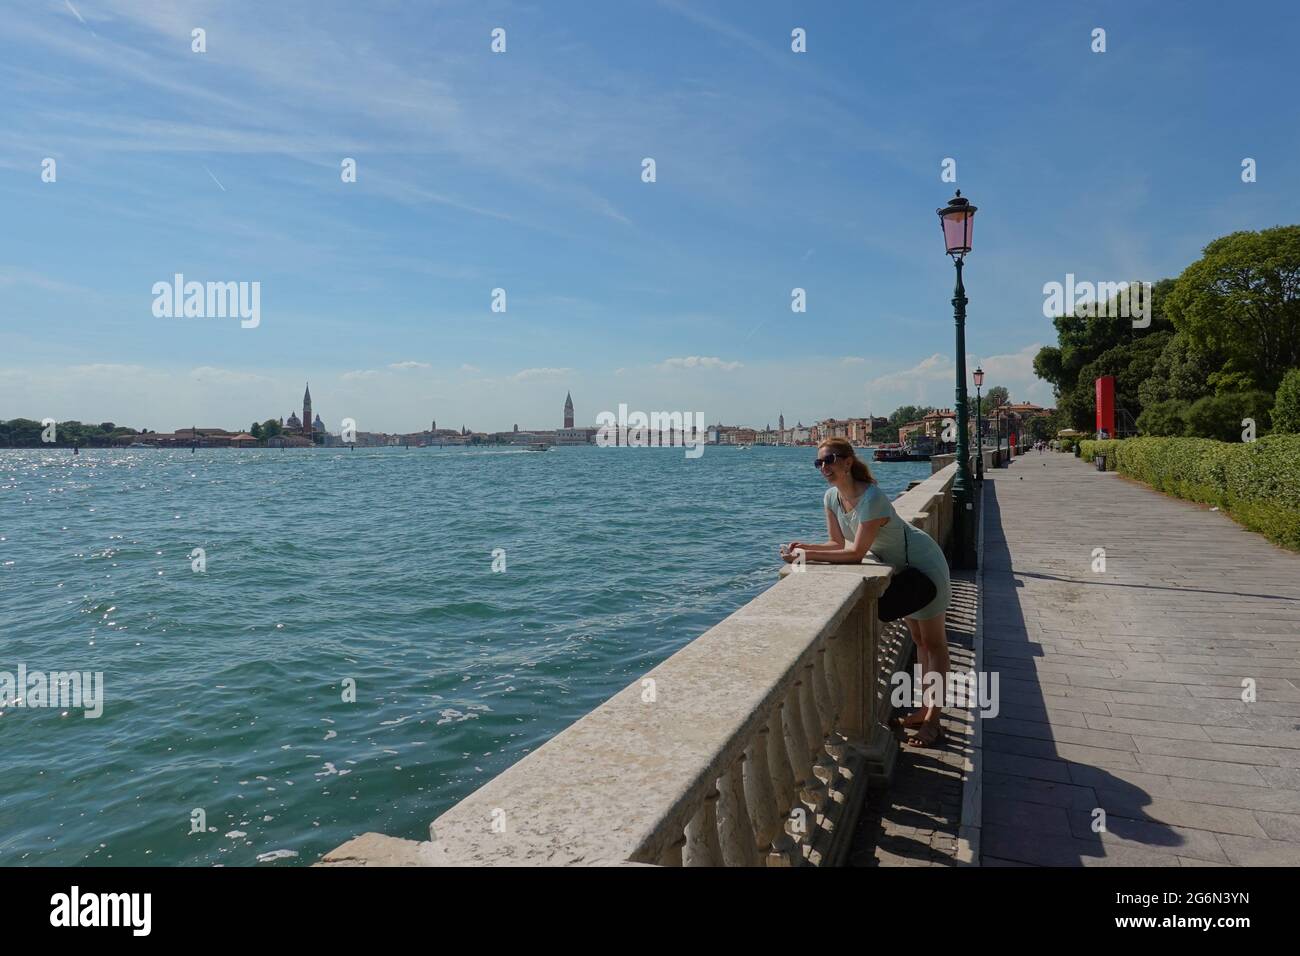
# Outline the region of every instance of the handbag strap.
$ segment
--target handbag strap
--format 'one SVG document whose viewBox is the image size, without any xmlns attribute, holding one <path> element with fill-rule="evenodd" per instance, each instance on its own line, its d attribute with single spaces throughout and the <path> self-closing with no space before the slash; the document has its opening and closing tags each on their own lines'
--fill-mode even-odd
<svg viewBox="0 0 1300 956">
<path fill-rule="evenodd" d="M 908 552 L 908 542 L 907 544 L 909 524 L 905 522 L 902 522 L 902 527 L 905 549 L 905 568 L 910 567 L 910 558 Z"/>
</svg>

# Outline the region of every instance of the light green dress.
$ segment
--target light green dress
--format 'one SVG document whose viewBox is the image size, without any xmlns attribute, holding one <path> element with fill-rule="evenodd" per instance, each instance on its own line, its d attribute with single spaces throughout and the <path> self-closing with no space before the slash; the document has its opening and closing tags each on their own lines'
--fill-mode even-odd
<svg viewBox="0 0 1300 956">
<path fill-rule="evenodd" d="M 847 512 L 842 509 L 837 488 L 829 487 L 824 497 L 824 506 L 836 519 L 847 543 L 852 544 L 861 523 L 882 518 L 890 519 L 879 529 L 870 549 L 872 555 L 896 571 L 902 570 L 908 563 L 924 573 L 936 586 L 936 596 L 932 601 L 908 617 L 920 620 L 934 617 L 948 609 L 951 597 L 951 586 L 947 561 L 941 548 L 929 535 L 905 522 L 898 516 L 890 500 L 876 483 L 871 483 L 854 508 Z M 905 560 L 904 534 L 907 535 Z"/>
</svg>

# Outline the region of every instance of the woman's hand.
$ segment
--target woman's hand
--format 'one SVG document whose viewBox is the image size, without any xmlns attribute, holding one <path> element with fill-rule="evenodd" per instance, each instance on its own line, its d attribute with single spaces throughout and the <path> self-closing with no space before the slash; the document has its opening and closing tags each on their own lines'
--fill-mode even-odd
<svg viewBox="0 0 1300 956">
<path fill-rule="evenodd" d="M 803 549 L 801 548 L 796 552 L 793 547 L 788 550 L 782 550 L 781 555 L 783 561 L 787 563 L 794 563 L 799 557 L 804 555 Z"/>
</svg>

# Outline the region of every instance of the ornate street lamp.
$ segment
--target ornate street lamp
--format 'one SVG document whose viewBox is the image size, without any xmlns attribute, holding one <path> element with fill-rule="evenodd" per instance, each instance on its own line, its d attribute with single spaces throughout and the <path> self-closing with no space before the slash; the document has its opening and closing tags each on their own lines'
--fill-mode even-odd
<svg viewBox="0 0 1300 956">
<path fill-rule="evenodd" d="M 981 485 L 983 480 L 982 425 L 981 389 L 984 376 L 982 368 L 978 366 L 972 375 L 977 391 L 976 413 L 977 421 L 976 433 L 977 439 L 976 476 L 976 482 Z"/>
<path fill-rule="evenodd" d="M 956 283 L 953 300 L 956 331 L 956 409 L 958 420 L 957 474 L 953 486 L 954 507 L 956 512 L 954 523 L 954 565 L 959 568 L 975 568 L 976 560 L 972 482 L 970 473 L 967 428 L 968 421 L 964 335 L 966 298 L 962 278 L 964 256 L 972 249 L 973 216 L 977 210 L 958 190 L 947 206 L 938 210 L 947 253 L 953 258 L 956 271 Z"/>
</svg>

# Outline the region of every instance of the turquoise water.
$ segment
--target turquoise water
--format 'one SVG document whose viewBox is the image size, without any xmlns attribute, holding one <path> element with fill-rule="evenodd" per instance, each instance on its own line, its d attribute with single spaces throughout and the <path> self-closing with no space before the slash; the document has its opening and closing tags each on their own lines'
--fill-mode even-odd
<svg viewBox="0 0 1300 956">
<path fill-rule="evenodd" d="M 423 838 L 431 819 L 776 581 L 781 541 L 824 537 L 823 481 L 812 466 L 813 448 L 710 448 L 696 461 L 679 450 L 578 447 L 535 453 L 510 449 L 106 451 L 0 451 L 0 669 L 103 671 L 105 709 L 97 720 L 72 710 L 5 707 L 0 718 L 0 864 L 249 865 L 274 853 L 282 865 L 304 864 L 362 831 Z M 891 498 L 930 470 L 926 462 L 874 466 Z M 206 572 L 191 570 L 194 548 L 206 550 Z M 203 809 L 207 830 L 191 833 L 193 810 Z M 505 572 L 493 573 L 493 549 L 504 549 Z M 356 681 L 356 701 L 342 701 L 347 678 Z"/>
</svg>

